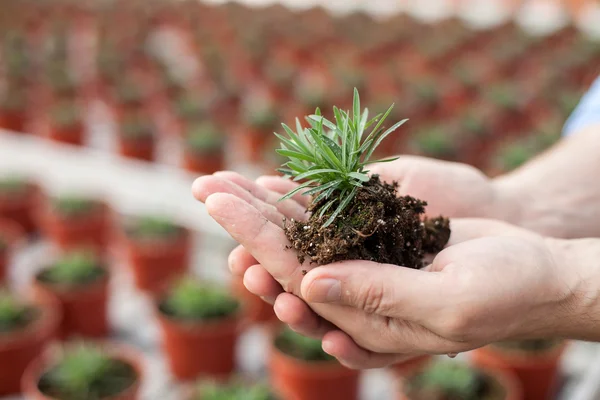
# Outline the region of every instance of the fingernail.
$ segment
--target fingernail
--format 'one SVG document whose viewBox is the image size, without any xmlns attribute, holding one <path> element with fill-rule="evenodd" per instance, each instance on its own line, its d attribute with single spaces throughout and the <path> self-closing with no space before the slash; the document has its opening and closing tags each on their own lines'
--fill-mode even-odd
<svg viewBox="0 0 600 400">
<path fill-rule="evenodd" d="M 323 279 L 317 280 L 310 285 L 307 295 L 307 301 L 321 303 L 336 302 L 341 299 L 341 285 L 339 281 L 334 279 L 326 278 L 328 279 Z"/>
</svg>

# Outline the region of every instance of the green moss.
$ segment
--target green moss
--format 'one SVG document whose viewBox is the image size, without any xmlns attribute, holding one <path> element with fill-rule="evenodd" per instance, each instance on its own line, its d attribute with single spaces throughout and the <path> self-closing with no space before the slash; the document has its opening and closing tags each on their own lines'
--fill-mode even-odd
<svg viewBox="0 0 600 400">
<path fill-rule="evenodd" d="M 279 334 L 275 339 L 275 345 L 277 349 L 290 356 L 297 359 L 314 362 L 320 362 L 324 361 L 329 362 L 335 362 L 335 358 L 324 352 L 322 348 L 322 341 L 303 336 L 286 327 Z"/>
<path fill-rule="evenodd" d="M 223 383 L 209 381 L 207 382 L 200 382 L 197 387 L 196 395 L 194 396 L 193 400 L 276 400 L 276 396 L 271 391 L 267 385 L 250 385 L 235 381 Z"/>
<path fill-rule="evenodd" d="M 187 131 L 186 142 L 190 150 L 201 153 L 206 153 L 223 149 L 225 142 L 223 135 L 218 131 L 215 126 L 209 123 L 198 123 L 190 126 Z"/>
<path fill-rule="evenodd" d="M 111 357 L 98 347 L 88 344 L 79 344 L 65 347 L 56 362 L 41 376 L 38 386 L 41 392 L 48 396 L 63 400 L 99 400 L 111 397 L 123 392 L 133 385 L 139 377 L 133 367 L 123 361 Z"/>
<path fill-rule="evenodd" d="M 223 288 L 191 278 L 184 278 L 174 285 L 162 302 L 159 307 L 163 313 L 175 319 L 189 321 L 211 321 L 218 320 L 230 317 L 236 314 L 240 307 L 238 300 L 231 295 L 228 291 Z"/>
<path fill-rule="evenodd" d="M 85 197 L 74 195 L 66 195 L 51 199 L 51 204 L 53 209 L 61 215 L 68 218 L 73 218 L 88 214 L 94 211 L 99 207 L 99 203 L 92 199 Z"/>
<path fill-rule="evenodd" d="M 411 398 L 420 399 L 468 400 L 480 400 L 485 399 L 485 376 L 468 365 L 454 362 L 436 362 L 424 371 L 409 380 L 407 384 L 408 393 Z M 421 395 L 414 395 L 416 393 Z"/>
<path fill-rule="evenodd" d="M 156 216 L 144 216 L 137 219 L 127 230 L 128 235 L 139 240 L 149 240 L 169 238 L 175 237 L 181 234 L 183 230 L 181 227 L 169 219 Z"/>
<path fill-rule="evenodd" d="M 36 312 L 34 308 L 23 303 L 17 299 L 15 295 L 1 288 L 0 289 L 0 335 L 13 332 L 26 326 L 35 318 Z"/>
<path fill-rule="evenodd" d="M 92 254 L 80 251 L 76 251 L 64 255 L 49 267 L 38 274 L 37 279 L 42 282 L 53 284 L 78 285 L 90 283 L 95 281 L 106 275 L 106 271 L 101 266 L 96 257 Z"/>
</svg>

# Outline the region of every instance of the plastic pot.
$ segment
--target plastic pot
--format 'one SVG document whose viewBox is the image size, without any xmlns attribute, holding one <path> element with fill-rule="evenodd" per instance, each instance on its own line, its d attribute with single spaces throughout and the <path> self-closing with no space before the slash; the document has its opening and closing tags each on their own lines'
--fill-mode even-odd
<svg viewBox="0 0 600 400">
<path fill-rule="evenodd" d="M 51 126 L 48 133 L 48 137 L 52 140 L 58 142 L 75 145 L 82 145 L 84 141 L 84 129 L 83 124 L 80 123 L 69 127 L 63 127 Z"/>
<path fill-rule="evenodd" d="M 178 321 L 162 313 L 157 307 L 158 320 L 161 327 L 163 348 L 167 357 L 168 364 L 173 375 L 180 381 L 187 381 L 196 379 L 201 376 L 218 379 L 226 379 L 235 371 L 236 348 L 240 327 L 240 321 L 238 317 L 212 322 L 198 322 Z"/>
<path fill-rule="evenodd" d="M 46 345 L 57 338 L 61 319 L 61 311 L 53 299 L 40 296 L 35 303 L 41 313 L 36 320 L 23 329 L 9 334 L 0 334 L 0 379 L 0 397 L 15 394 L 21 392 L 21 379 L 27 367 L 42 351 Z"/>
<path fill-rule="evenodd" d="M 123 392 L 119 394 L 105 399 L 106 400 L 136 400 L 140 399 L 140 389 L 141 383 L 144 377 L 143 362 L 142 356 L 138 352 L 131 348 L 126 346 L 114 344 L 106 344 L 103 348 L 113 357 L 126 363 L 132 366 L 137 373 L 138 379 L 128 388 Z M 46 351 L 33 361 L 26 370 L 21 381 L 22 390 L 28 400 L 57 400 L 47 396 L 40 391 L 38 387 L 39 381 L 41 377 L 52 364 L 53 358 L 50 351 Z"/>
<path fill-rule="evenodd" d="M 182 228 L 182 233 L 176 237 L 162 240 L 137 240 L 126 235 L 123 236 L 123 243 L 126 259 L 128 264 L 131 269 L 135 283 L 138 289 L 152 293 L 159 293 L 172 280 L 180 276 L 184 275 L 189 268 L 191 247 L 190 231 Z"/>
<path fill-rule="evenodd" d="M 210 153 L 206 152 L 196 152 L 189 149 L 184 149 L 183 155 L 182 166 L 188 171 L 201 174 L 211 174 L 215 172 L 223 170 L 225 165 L 223 150 L 217 150 Z"/>
<path fill-rule="evenodd" d="M 72 336 L 78 336 L 97 339 L 107 337 L 110 332 L 108 317 L 109 275 L 107 273 L 97 281 L 81 285 L 73 286 L 50 284 L 42 281 L 36 276 L 32 285 L 35 296 L 43 295 L 55 298 L 62 310 L 63 317 L 60 329 L 60 339 L 66 339 Z"/>
<path fill-rule="evenodd" d="M 119 135 L 118 148 L 119 154 L 125 157 L 148 161 L 153 161 L 155 157 L 155 141 L 153 137 L 150 137 L 138 139 L 129 139 Z"/>
<path fill-rule="evenodd" d="M 517 377 L 523 386 L 524 400 L 544 400 L 551 399 L 557 388 L 557 381 L 559 373 L 559 365 L 560 359 L 566 347 L 564 342 L 544 352 L 534 353 L 508 350 L 495 346 L 487 346 L 473 351 L 472 355 L 474 364 L 482 368 L 493 368 L 514 373 Z"/>
<path fill-rule="evenodd" d="M 354 400 L 358 398 L 359 380 L 359 371 L 347 369 L 336 361 L 328 362 L 310 362 L 301 360 L 288 356 L 272 346 L 269 361 L 270 374 L 273 387 L 287 400 Z"/>
</svg>

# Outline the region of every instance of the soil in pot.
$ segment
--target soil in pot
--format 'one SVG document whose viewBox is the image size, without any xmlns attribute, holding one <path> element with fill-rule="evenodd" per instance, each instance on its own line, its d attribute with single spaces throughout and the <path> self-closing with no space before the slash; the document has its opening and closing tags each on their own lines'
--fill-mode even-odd
<svg viewBox="0 0 600 400">
<path fill-rule="evenodd" d="M 82 120 L 82 111 L 75 100 L 61 100 L 52 108 L 50 118 L 50 123 L 49 138 L 55 141 L 76 145 L 80 145 L 83 144 L 84 138 L 84 128 Z"/>
<path fill-rule="evenodd" d="M 35 303 L 27 302 L 18 298 L 15 294 L 0 290 L 0 361 L 0 397 L 19 393 L 21 389 L 21 378 L 26 368 L 38 355 L 49 342 L 55 339 L 58 330 L 60 319 L 60 312 L 54 303 L 48 299 Z"/>
<path fill-rule="evenodd" d="M 523 341 L 498 343 L 478 349 L 473 352 L 473 360 L 476 365 L 486 368 L 495 368 L 514 373 L 520 381 L 523 387 L 525 399 L 546 400 L 552 398 L 558 388 L 559 368 L 560 359 L 566 347 L 566 343 L 560 340 L 543 339 Z"/>
<path fill-rule="evenodd" d="M 42 229 L 51 241 L 63 250 L 69 250 L 85 248 L 101 253 L 106 249 L 111 228 L 109 210 L 107 206 L 100 201 L 80 195 L 68 194 L 49 199 L 40 219 Z"/>
<path fill-rule="evenodd" d="M 0 218 L 14 221 L 27 233 L 34 233 L 37 229 L 37 225 L 34 217 L 34 213 L 38 205 L 38 188 L 26 179 L 18 176 L 8 176 L 4 177 L 0 177 Z"/>
<path fill-rule="evenodd" d="M 308 261 L 321 265 L 344 260 L 366 260 L 415 268 L 422 268 L 424 254 L 440 252 L 448 242 L 450 235 L 449 219 L 441 217 L 430 219 L 424 217 L 426 202 L 409 196 L 397 196 L 398 183 L 382 183 L 377 175 L 368 176 L 368 166 L 373 163 L 393 160 L 370 160 L 379 143 L 406 121 L 401 121 L 384 131 L 383 124 L 392 107 L 382 116 L 369 120 L 367 110 L 361 114 L 358 93 L 356 90 L 352 115 L 335 108 L 336 122 L 332 122 L 321 116 L 319 111 L 313 116 L 307 118 L 311 128 L 303 128 L 298 124 L 296 133 L 284 124 L 287 137 L 276 134 L 282 145 L 278 153 L 290 159 L 280 171 L 303 184 L 282 198 L 288 198 L 297 193 L 313 196 L 307 211 L 311 213 L 308 221 L 286 221 L 284 229 L 293 249 L 297 251 L 300 262 Z"/>
<path fill-rule="evenodd" d="M 267 385 L 246 383 L 239 380 L 225 381 L 227 382 L 207 381 L 201 381 L 191 389 L 191 393 L 187 400 L 275 400 L 279 399 Z"/>
<path fill-rule="evenodd" d="M 96 257 L 89 253 L 77 251 L 65 254 L 51 265 L 38 273 L 35 277 L 33 284 L 34 292 L 55 297 L 62 308 L 63 316 L 61 327 L 61 337 L 78 336 L 92 338 L 105 338 L 110 332 L 108 320 L 108 286 L 109 278 L 108 271 L 104 268 Z"/>
<path fill-rule="evenodd" d="M 399 400 L 523 400 L 520 386 L 514 377 L 505 373 L 492 370 L 482 370 L 456 362 L 435 362 L 423 371 L 400 382 Z"/>
<path fill-rule="evenodd" d="M 119 147 L 119 152 L 122 156 L 148 161 L 152 161 L 155 156 L 155 136 L 152 124 L 150 120 L 147 116 L 136 113 L 129 113 L 123 117 L 120 123 L 118 143 Z"/>
<path fill-rule="evenodd" d="M 127 261 L 133 274 L 136 285 L 140 290 L 156 293 L 165 287 L 166 283 L 186 273 L 189 268 L 191 247 L 189 231 L 168 219 L 157 216 L 142 216 L 133 220 L 124 227 L 124 244 Z"/>
<path fill-rule="evenodd" d="M 163 345 L 171 371 L 176 378 L 183 381 L 205 377 L 220 379 L 228 378 L 235 369 L 236 346 L 240 325 L 240 303 L 223 288 L 191 278 L 184 278 L 171 287 L 157 303 L 157 312 L 163 337 Z"/>
<path fill-rule="evenodd" d="M 275 337 L 272 345 L 269 363 L 270 374 L 273 386 L 285 399 L 296 400 L 352 400 L 358 398 L 359 371 L 347 369 L 322 350 L 321 341 L 305 337 L 285 328 Z"/>
<path fill-rule="evenodd" d="M 223 169 L 225 163 L 224 156 L 225 138 L 211 123 L 194 123 L 187 128 L 185 136 L 183 156 L 183 167 L 189 171 L 204 174 L 211 174 Z"/>
<path fill-rule="evenodd" d="M 73 343 L 43 355 L 28 367 L 22 381 L 23 389 L 29 399 L 36 400 L 48 400 L 52 399 L 69 400 L 92 399 L 103 400 L 137 400 L 142 373 L 139 357 L 127 348 L 109 347 L 102 347 L 85 343 Z"/>
</svg>

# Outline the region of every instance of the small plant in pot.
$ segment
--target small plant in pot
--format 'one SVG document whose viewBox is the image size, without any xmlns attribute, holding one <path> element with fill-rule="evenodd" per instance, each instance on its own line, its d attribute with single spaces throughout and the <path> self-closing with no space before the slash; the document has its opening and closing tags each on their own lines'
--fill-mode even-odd
<svg viewBox="0 0 600 400">
<path fill-rule="evenodd" d="M 0 218 L 13 221 L 23 229 L 28 234 L 35 232 L 37 229 L 37 223 L 34 216 L 34 213 L 38 206 L 39 194 L 39 189 L 26 178 L 18 175 L 8 175 L 4 176 L 0 176 Z"/>
<path fill-rule="evenodd" d="M 156 309 L 163 337 L 163 345 L 172 373 L 177 379 L 185 381 L 204 376 L 220 379 L 227 378 L 235 370 L 235 350 L 240 328 L 241 313 L 239 301 L 225 289 L 190 277 L 185 277 L 174 284 L 156 303 Z"/>
<path fill-rule="evenodd" d="M 82 248 L 89 248 L 100 253 L 104 251 L 108 242 L 111 226 L 110 211 L 107 205 L 100 201 L 83 195 L 73 194 L 66 194 L 50 198 L 43 210 L 40 217 L 40 225 L 47 237 L 56 245 L 63 250 L 68 250 Z"/>
<path fill-rule="evenodd" d="M 206 122 L 198 122 L 188 126 L 185 137 L 184 144 L 183 158 L 182 162 L 185 169 L 195 173 L 210 174 L 223 169 L 225 162 L 224 158 L 225 138 L 222 133 L 218 131 L 216 127 L 210 123 Z"/>
<path fill-rule="evenodd" d="M 269 369 L 273 387 L 286 398 L 298 400 L 352 400 L 358 398 L 359 372 L 345 368 L 332 357 L 323 351 L 321 341 L 303 336 L 294 332 L 288 328 L 284 328 L 274 338 L 271 348 L 269 360 Z"/>
<path fill-rule="evenodd" d="M 279 172 L 303 183 L 282 198 L 289 198 L 297 193 L 314 196 L 307 210 L 312 214 L 308 221 L 286 221 L 284 229 L 287 237 L 296 251 L 301 262 L 305 260 L 321 265 L 344 260 L 365 260 L 398 265 L 410 268 L 421 268 L 424 254 L 440 252 L 449 240 L 450 230 L 448 219 L 441 217 L 430 219 L 422 217 L 427 203 L 409 196 L 397 196 L 397 183 L 382 183 L 377 175 L 368 176 L 368 166 L 376 162 L 391 161 L 395 159 L 371 160 L 371 156 L 380 143 L 406 121 L 398 122 L 386 130 L 381 129 L 386 118 L 393 108 L 369 121 L 367 109 L 361 114 L 359 94 L 355 89 L 352 115 L 334 106 L 335 123 L 322 117 L 318 108 L 316 114 L 307 118 L 311 128 L 303 128 L 297 120 L 297 133 L 284 124 L 287 137 L 275 134 L 282 141 L 278 153 L 290 159 Z"/>
<path fill-rule="evenodd" d="M 195 385 L 191 392 L 192 393 L 187 400 L 278 400 L 278 398 L 267 385 L 259 384 L 250 384 L 237 380 L 225 381 L 227 382 L 207 381 L 202 381 Z"/>
<path fill-rule="evenodd" d="M 167 281 L 186 273 L 189 267 L 191 248 L 191 238 L 188 230 L 167 218 L 159 216 L 146 215 L 131 220 L 124 227 L 123 243 L 128 264 L 131 269 L 136 285 L 141 290 L 157 294 Z"/>
<path fill-rule="evenodd" d="M 523 400 L 522 392 L 518 382 L 513 375 L 494 370 L 481 370 L 459 362 L 434 362 L 426 369 L 399 382 L 400 387 L 398 400 Z"/>
<path fill-rule="evenodd" d="M 109 272 L 93 254 L 83 251 L 74 251 L 63 255 L 50 265 L 36 274 L 33 283 L 34 292 L 55 297 L 62 308 L 63 316 L 61 333 L 62 337 L 79 336 L 93 338 L 102 338 L 107 336 L 110 331 L 107 314 L 109 290 Z"/>
<path fill-rule="evenodd" d="M 26 105 L 25 96 L 22 89 L 12 88 L 4 91 L 0 105 L 0 129 L 4 129 L 19 133 L 20 132 L 24 132 L 26 128 Z"/>
<path fill-rule="evenodd" d="M 152 124 L 149 117 L 138 113 L 128 113 L 121 118 L 118 134 L 118 145 L 119 152 L 122 156 L 149 161 L 153 161 L 155 154 L 155 136 Z"/>
<path fill-rule="evenodd" d="M 256 162 L 261 160 L 264 154 L 266 147 L 272 138 L 272 133 L 278 119 L 278 115 L 272 100 L 269 96 L 264 95 L 257 97 L 251 97 L 244 99 L 242 106 L 242 125 L 236 130 L 235 143 L 235 152 L 241 156 L 246 161 Z"/>
<path fill-rule="evenodd" d="M 27 367 L 39 354 L 46 345 L 56 337 L 58 330 L 61 316 L 56 304 L 49 299 L 41 299 L 36 303 L 23 300 L 16 295 L 0 288 L 0 361 L 0 397 L 20 393 L 22 375 Z"/>
<path fill-rule="evenodd" d="M 473 351 L 473 360 L 475 365 L 485 368 L 493 368 L 514 373 L 522 384 L 525 398 L 530 399 L 549 399 L 556 393 L 559 375 L 560 361 L 566 347 L 566 342 L 556 339 L 539 339 L 522 341 L 497 343 Z"/>
<path fill-rule="evenodd" d="M 49 138 L 55 141 L 76 145 L 82 145 L 84 140 L 84 127 L 82 119 L 82 110 L 74 99 L 64 99 L 55 104 L 51 111 L 50 118 Z"/>
<path fill-rule="evenodd" d="M 140 385 L 143 375 L 140 356 L 129 348 L 112 345 L 98 345 L 84 342 L 66 344 L 58 348 L 51 348 L 29 366 L 23 378 L 23 391 L 30 399 L 49 400 L 103 400 L 137 400 Z"/>
</svg>

